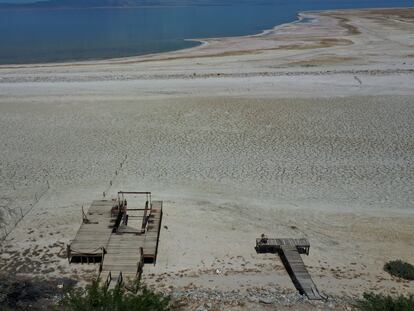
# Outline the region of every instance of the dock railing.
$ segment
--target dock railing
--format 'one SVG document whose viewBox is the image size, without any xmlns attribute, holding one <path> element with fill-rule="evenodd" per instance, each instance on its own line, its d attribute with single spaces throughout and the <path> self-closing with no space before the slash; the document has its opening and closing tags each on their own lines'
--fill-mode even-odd
<svg viewBox="0 0 414 311">
<path fill-rule="evenodd" d="M 140 260 L 137 265 L 137 270 L 136 275 L 138 282 L 140 281 L 143 270 L 144 262 L 144 258 L 143 247 L 140 247 Z"/>
<path fill-rule="evenodd" d="M 118 277 L 117 276 L 117 281 L 116 286 L 122 286 L 123 282 L 123 276 L 122 271 L 120 271 Z"/>
<path fill-rule="evenodd" d="M 107 278 L 105 282 L 105 287 L 108 288 L 112 280 L 112 278 L 111 271 L 109 271 Z"/>
</svg>

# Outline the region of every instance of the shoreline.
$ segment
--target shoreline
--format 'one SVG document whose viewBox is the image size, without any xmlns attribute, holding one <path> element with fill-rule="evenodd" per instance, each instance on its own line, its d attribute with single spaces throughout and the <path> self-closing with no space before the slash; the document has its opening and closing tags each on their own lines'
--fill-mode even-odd
<svg viewBox="0 0 414 311">
<path fill-rule="evenodd" d="M 257 33 L 238 36 L 220 37 L 198 38 L 192 38 L 184 39 L 184 41 L 198 42 L 201 44 L 193 47 L 156 53 L 152 53 L 140 55 L 101 59 L 79 60 L 72 60 L 60 62 L 55 62 L 12 64 L 0 64 L 0 69 L 27 68 L 50 67 L 93 65 L 128 62 L 135 59 L 138 63 L 142 59 L 146 59 L 150 57 L 161 58 L 170 54 L 179 52 L 182 53 L 188 52 L 190 53 L 210 44 L 211 40 L 222 40 L 234 38 L 239 38 L 260 37 L 265 36 L 272 32 L 273 32 L 282 27 L 294 24 L 299 23 L 310 14 L 316 14 L 354 10 L 361 10 L 359 9 L 340 9 L 338 10 L 326 10 L 306 11 L 298 12 L 295 20 L 287 23 L 283 23 L 261 31 Z M 375 10 L 373 9 L 367 8 L 362 10 Z M 401 9 L 408 9 L 411 7 L 405 7 Z M 377 9 L 389 9 L 387 8 L 374 8 Z"/>
<path fill-rule="evenodd" d="M 305 11 L 297 13 L 297 19 L 291 22 L 278 25 L 255 34 L 239 36 L 183 39 L 189 41 L 199 42 L 200 44 L 193 47 L 164 52 L 146 54 L 142 55 L 103 59 L 61 62 L 22 64 L 10 64 L 0 65 L 0 70 L 27 69 L 46 68 L 73 67 L 108 66 L 112 65 L 135 64 L 150 62 L 165 61 L 176 59 L 188 59 L 204 57 L 219 57 L 233 54 L 227 52 L 222 46 L 226 43 L 230 44 L 234 41 L 239 42 L 246 42 L 245 48 L 233 52 L 238 53 L 247 54 L 251 52 L 248 46 L 253 45 L 247 41 L 250 39 L 265 39 L 269 35 L 271 39 L 273 34 L 277 33 L 280 30 L 292 28 L 293 34 L 296 30 L 294 27 L 301 24 L 301 20 L 308 17 L 315 19 L 314 23 L 318 24 L 322 18 L 331 18 L 337 22 L 342 23 L 346 26 L 346 21 L 337 18 L 336 15 L 345 14 L 348 12 L 356 12 L 363 13 L 379 11 L 410 10 L 412 7 L 396 8 L 379 8 L 328 10 Z M 262 51 L 278 49 L 278 47 L 269 49 L 259 47 L 257 51 Z M 211 47 L 213 51 L 216 46 L 218 51 L 202 53 L 207 50 Z M 337 45 L 334 41 L 331 45 Z M 285 48 L 281 46 L 282 51 Z M 222 43 L 221 46 L 217 43 Z M 349 43 L 344 42 L 345 45 Z"/>
<path fill-rule="evenodd" d="M 12 63 L 8 64 L 0 64 L 0 69 L 23 68 L 50 67 L 72 65 L 70 66 L 93 65 L 103 63 L 107 63 L 127 61 L 143 58 L 160 56 L 160 57 L 176 52 L 191 52 L 194 50 L 208 45 L 210 40 L 217 39 L 222 39 L 238 37 L 238 38 L 260 36 L 265 35 L 280 26 L 285 25 L 296 23 L 302 20 L 301 14 L 305 13 L 307 12 L 297 12 L 297 18 L 293 21 L 274 26 L 274 27 L 267 29 L 255 34 L 250 34 L 238 36 L 219 37 L 199 38 L 192 38 L 182 39 L 185 41 L 196 42 L 200 43 L 199 45 L 192 47 L 162 52 L 155 53 L 151 53 L 139 55 L 134 55 L 122 57 L 110 58 L 99 59 L 81 60 L 73 60 L 58 62 L 52 62 L 28 63 L 16 64 Z M 119 9 L 125 9 L 124 7 Z"/>
<path fill-rule="evenodd" d="M 254 34 L 250 34 L 237 36 L 200 38 L 192 38 L 182 39 L 185 41 L 196 42 L 200 43 L 199 45 L 192 47 L 175 50 L 131 56 L 98 59 L 80 60 L 73 60 L 53 62 L 48 62 L 13 64 L 0 64 L 0 70 L 5 69 L 32 68 L 54 67 L 71 66 L 79 66 L 104 65 L 115 63 L 148 61 L 148 59 L 154 61 L 158 59 L 161 60 L 165 57 L 175 53 L 189 54 L 209 45 L 213 40 L 229 40 L 233 38 L 246 38 L 263 37 L 284 27 L 300 23 L 304 19 L 316 15 L 316 19 L 322 15 L 326 15 L 344 12 L 355 11 L 362 11 L 388 10 L 413 9 L 414 7 L 385 7 L 381 8 L 359 8 L 319 10 L 302 11 L 297 13 L 295 20 L 277 25 Z"/>
</svg>

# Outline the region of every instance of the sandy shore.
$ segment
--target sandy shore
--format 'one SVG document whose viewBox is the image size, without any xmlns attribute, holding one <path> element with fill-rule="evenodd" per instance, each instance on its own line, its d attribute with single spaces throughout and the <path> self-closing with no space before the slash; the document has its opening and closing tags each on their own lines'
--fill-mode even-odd
<svg viewBox="0 0 414 311">
<path fill-rule="evenodd" d="M 414 185 L 414 9 L 386 9 L 303 13 L 311 22 L 286 24 L 255 36 L 207 39 L 205 44 L 192 49 L 142 57 L 79 63 L 7 66 L 0 66 L 0 177 L 0 235 L 8 235 L 1 244 L 0 271 L 4 276 L 67 277 L 85 281 L 97 275 L 97 265 L 68 265 L 64 247 L 74 236 L 81 222 L 81 206 L 101 197 L 104 190 L 113 195 L 119 190 L 151 190 L 155 199 L 165 200 L 165 220 L 157 266 L 145 266 L 144 281 L 183 298 L 190 293 L 195 306 L 209 299 L 216 305 L 226 304 L 229 309 L 271 309 L 275 306 L 261 303 L 257 296 L 273 293 L 274 303 L 282 301 L 286 308 L 297 305 L 300 310 L 321 307 L 299 299 L 279 259 L 274 256 L 256 255 L 254 249 L 255 238 L 263 232 L 273 236 L 306 237 L 311 241 L 311 255 L 304 259 L 321 292 L 334 298 L 323 307 L 336 309 L 366 291 L 381 291 L 389 293 L 413 293 L 414 284 L 385 275 L 382 268 L 386 260 L 400 258 L 413 263 Z M 121 171 L 119 165 L 127 154 L 127 160 Z"/>
</svg>

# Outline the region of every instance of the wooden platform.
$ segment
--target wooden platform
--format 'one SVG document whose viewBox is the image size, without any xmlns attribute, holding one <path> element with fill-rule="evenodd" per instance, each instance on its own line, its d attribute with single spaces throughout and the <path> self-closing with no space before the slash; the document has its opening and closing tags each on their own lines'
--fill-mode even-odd
<svg viewBox="0 0 414 311">
<path fill-rule="evenodd" d="M 83 222 L 73 242 L 68 245 L 68 258 L 70 262 L 100 262 L 99 277 L 109 288 L 122 283 L 129 279 L 140 279 L 144 263 L 155 263 L 157 258 L 159 239 L 162 217 L 162 201 L 147 202 L 144 208 L 129 208 L 124 200 L 108 200 L 94 201 L 86 215 L 87 221 Z"/>
<path fill-rule="evenodd" d="M 295 238 L 257 238 L 256 241 L 256 246 L 255 248 L 258 253 L 279 253 L 282 246 L 293 246 L 297 248 L 297 250 L 300 254 L 304 254 L 309 255 L 310 245 L 309 241 L 305 238 L 293 239 Z"/>
<path fill-rule="evenodd" d="M 116 215 L 111 214 L 111 211 L 116 204 L 116 202 L 111 200 L 98 200 L 93 201 L 87 213 L 86 213 L 82 223 L 74 239 L 67 248 L 68 258 L 70 262 L 74 261 L 89 262 L 100 261 L 102 258 L 103 252 L 109 241 L 114 226 L 116 221 Z"/>
<path fill-rule="evenodd" d="M 306 295 L 311 300 L 319 300 L 323 299 L 306 268 L 300 254 L 309 254 L 310 244 L 308 240 L 303 238 L 301 239 L 291 239 L 287 238 L 279 239 L 271 239 L 263 237 L 256 240 L 256 246 L 255 248 L 258 253 L 278 253 L 280 256 L 284 265 L 292 280 L 295 286 L 302 295 Z"/>
</svg>

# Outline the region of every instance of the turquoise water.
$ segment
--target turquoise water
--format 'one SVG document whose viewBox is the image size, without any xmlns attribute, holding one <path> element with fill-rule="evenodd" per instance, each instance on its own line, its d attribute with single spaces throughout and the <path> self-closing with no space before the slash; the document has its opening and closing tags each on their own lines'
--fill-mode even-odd
<svg viewBox="0 0 414 311">
<path fill-rule="evenodd" d="M 49 62 L 78 60 L 99 59 L 138 55 L 175 50 L 194 46 L 199 43 L 184 40 L 191 38 L 216 37 L 253 34 L 283 23 L 294 21 L 299 11 L 344 8 L 414 6 L 414 0 L 379 1 L 365 0 L 356 1 L 352 0 L 300 0 L 296 1 L 282 0 L 240 1 L 234 0 L 228 3 L 224 0 L 222 5 L 208 5 L 207 1 L 200 5 L 200 1 L 193 5 L 185 6 L 164 6 L 142 8 L 102 9 L 81 9 L 49 10 L 45 9 L 29 10 L 0 10 L 0 64 Z"/>
</svg>

